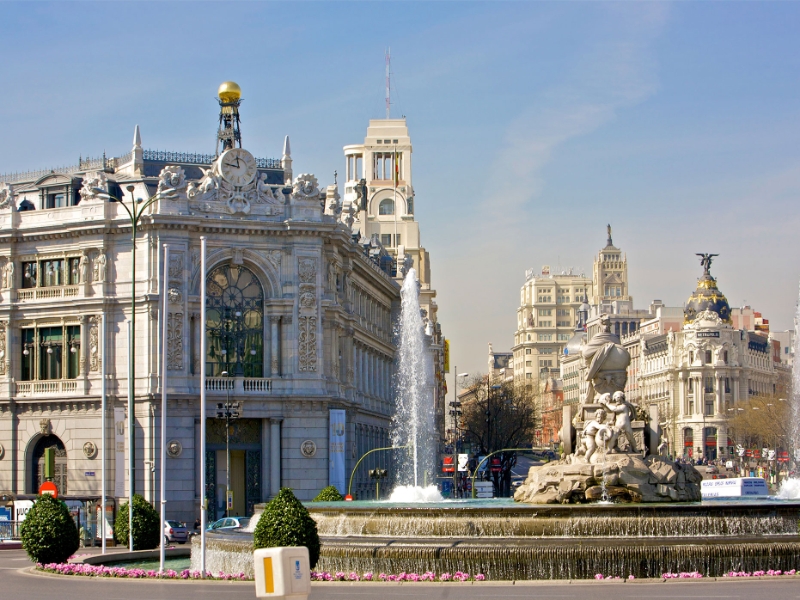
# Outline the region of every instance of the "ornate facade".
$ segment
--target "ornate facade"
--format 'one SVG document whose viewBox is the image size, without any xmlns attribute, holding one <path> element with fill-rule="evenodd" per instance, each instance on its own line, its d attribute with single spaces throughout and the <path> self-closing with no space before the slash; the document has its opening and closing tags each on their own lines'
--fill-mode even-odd
<svg viewBox="0 0 800 600">
<path fill-rule="evenodd" d="M 224 421 L 208 419 L 206 491 L 199 490 L 199 386 L 206 386 L 209 417 L 218 402 L 240 402 L 241 418 L 234 422 L 231 444 L 232 514 L 250 514 L 254 503 L 267 500 L 282 486 L 292 487 L 300 499 L 309 499 L 335 479 L 340 485 L 364 450 L 387 445 L 393 404 L 391 389 L 394 355 L 392 321 L 399 304 L 399 285 L 355 239 L 335 185 L 321 188 L 313 174 L 293 176 L 288 137 L 281 160 L 256 158 L 239 144 L 237 103 L 220 93 L 220 155 L 184 154 L 143 150 L 137 126 L 132 151 L 123 157 L 86 161 L 67 169 L 0 176 L 0 492 L 16 496 L 35 493 L 41 480 L 40 461 L 45 446 L 55 446 L 64 475 L 62 493 L 83 498 L 99 498 L 102 467 L 97 450 L 105 435 L 109 497 L 127 496 L 127 389 L 135 386 L 135 489 L 151 501 L 158 497 L 162 346 L 166 348 L 168 411 L 167 507 L 169 518 L 192 520 L 198 516 L 204 494 L 209 502 L 209 519 L 224 511 L 226 470 Z M 207 322 L 200 322 L 200 236 L 207 239 Z M 135 381 L 129 378 L 128 334 L 135 281 Z M 100 431 L 102 371 L 107 373 L 108 429 Z M 126 208 L 146 205 L 137 226 L 135 263 L 132 251 L 132 221 Z M 336 444 L 330 436 L 333 410 L 345 411 Z M 354 497 L 372 490 L 365 470 L 355 479 Z M 332 452 L 343 455 L 343 467 L 334 475 Z M 200 338 L 207 335 L 208 355 L 200 356 Z M 163 264 L 163 244 L 170 244 L 170 264 Z M 201 360 L 206 362 L 207 380 L 199 381 Z M 160 308 L 164 293 L 169 301 L 167 315 Z M 166 319 L 166 340 L 161 340 L 161 323 Z"/>
</svg>

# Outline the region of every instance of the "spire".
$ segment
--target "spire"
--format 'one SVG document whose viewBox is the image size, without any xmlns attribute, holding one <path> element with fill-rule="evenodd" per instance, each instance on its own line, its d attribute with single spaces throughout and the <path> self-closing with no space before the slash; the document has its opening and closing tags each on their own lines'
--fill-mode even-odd
<svg viewBox="0 0 800 600">
<path fill-rule="evenodd" d="M 612 237 L 612 229 L 610 224 L 608 224 L 607 227 L 607 232 L 608 236 L 607 241 L 607 247 L 609 246 L 613 246 Z"/>
<path fill-rule="evenodd" d="M 291 151 L 289 135 L 285 136 L 283 150 L 283 154 L 281 162 L 281 166 L 284 172 L 284 185 L 291 185 L 293 177 Z"/>
<path fill-rule="evenodd" d="M 142 174 L 144 165 L 143 162 L 143 152 L 140 131 L 138 124 L 137 124 L 134 131 L 132 155 L 133 169 L 135 174 Z"/>
</svg>

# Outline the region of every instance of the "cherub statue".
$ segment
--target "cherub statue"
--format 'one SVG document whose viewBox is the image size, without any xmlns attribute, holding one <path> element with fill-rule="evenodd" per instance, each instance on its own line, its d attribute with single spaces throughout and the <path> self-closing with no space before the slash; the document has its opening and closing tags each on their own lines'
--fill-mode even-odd
<svg viewBox="0 0 800 600">
<path fill-rule="evenodd" d="M 592 456 L 601 445 L 607 451 L 607 441 L 611 438 L 613 434 L 611 430 L 605 422 L 607 415 L 606 411 L 601 408 L 596 411 L 593 419 L 585 424 L 582 434 L 581 444 L 585 449 L 585 457 L 587 462 L 590 462 Z"/>
<path fill-rule="evenodd" d="M 615 423 L 612 429 L 613 435 L 609 443 L 609 449 L 612 450 L 616 447 L 619 436 L 624 433 L 630 445 L 630 450 L 637 453 L 637 448 L 636 443 L 631 425 L 631 418 L 635 413 L 635 409 L 633 405 L 626 401 L 624 393 L 617 391 L 610 399 L 608 393 L 601 396 L 598 402 L 606 407 L 611 412 L 615 414 Z"/>
</svg>

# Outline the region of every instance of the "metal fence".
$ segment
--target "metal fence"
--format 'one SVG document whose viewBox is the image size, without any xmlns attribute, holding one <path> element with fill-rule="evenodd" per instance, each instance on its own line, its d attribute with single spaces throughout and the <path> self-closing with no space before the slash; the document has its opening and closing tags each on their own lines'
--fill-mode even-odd
<svg viewBox="0 0 800 600">
<path fill-rule="evenodd" d="M 20 540 L 19 527 L 22 521 L 0 521 L 0 540 Z"/>
</svg>

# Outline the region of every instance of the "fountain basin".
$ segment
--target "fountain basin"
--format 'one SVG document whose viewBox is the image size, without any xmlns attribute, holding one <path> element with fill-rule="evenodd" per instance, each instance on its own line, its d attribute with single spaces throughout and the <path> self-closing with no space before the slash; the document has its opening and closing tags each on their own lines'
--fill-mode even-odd
<svg viewBox="0 0 800 600">
<path fill-rule="evenodd" d="M 307 506 L 318 527 L 322 541 L 321 558 L 315 570 L 400 573 L 427 571 L 484 573 L 489 579 L 571 579 L 592 578 L 597 574 L 658 578 L 663 572 L 696 571 L 715 577 L 731 570 L 791 569 L 800 567 L 800 539 L 798 535 L 800 501 L 714 501 L 705 503 L 578 505 L 522 505 L 509 500 L 440 502 L 432 505 L 406 506 L 380 502 L 314 503 Z M 252 573 L 252 533 L 237 531 L 226 533 L 208 532 L 207 569 L 213 571 Z M 191 568 L 199 568 L 199 540 L 194 539 Z"/>
</svg>

